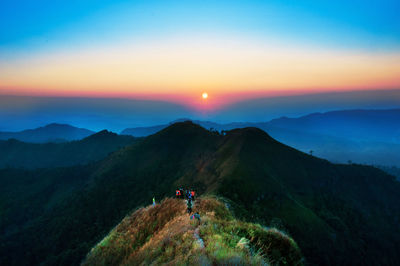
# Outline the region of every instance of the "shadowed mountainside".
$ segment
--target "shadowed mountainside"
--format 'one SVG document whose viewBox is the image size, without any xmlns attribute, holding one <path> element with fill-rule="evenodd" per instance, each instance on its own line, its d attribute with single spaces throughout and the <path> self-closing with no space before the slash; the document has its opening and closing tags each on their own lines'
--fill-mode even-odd
<svg viewBox="0 0 400 266">
<path fill-rule="evenodd" d="M 255 222 L 287 231 L 296 241 L 303 253 L 307 262 L 314 265 L 362 264 L 377 265 L 397 265 L 400 261 L 398 251 L 400 247 L 400 184 L 394 178 L 373 167 L 354 165 L 336 165 L 293 149 L 276 141 L 263 131 L 256 128 L 235 129 L 224 135 L 209 131 L 191 122 L 175 123 L 158 133 L 141 140 L 112 154 L 103 160 L 85 167 L 60 168 L 29 172 L 23 172 L 11 169 L 0 171 L 1 184 L 30 177 L 33 181 L 24 187 L 10 185 L 0 192 L 2 204 L 0 210 L 4 214 L 0 224 L 1 239 L 0 256 L 7 264 L 18 264 L 69 265 L 79 263 L 94 244 L 101 240 L 128 213 L 139 206 L 147 205 L 153 196 L 159 199 L 170 196 L 178 186 L 193 187 L 200 193 L 217 194 L 229 199 L 236 218 L 244 221 Z M 70 190 L 50 195 L 42 194 L 45 189 L 50 189 L 60 183 L 60 179 L 69 184 Z M 48 183 L 40 187 L 34 180 L 42 175 L 47 177 Z M 28 201 L 34 208 L 20 210 L 21 203 Z M 50 196 L 53 204 L 44 208 L 40 200 L 46 202 Z M 20 191 L 33 191 L 22 199 Z M 17 221 L 13 220 L 15 216 L 25 218 Z"/>
<path fill-rule="evenodd" d="M 134 142 L 135 137 L 118 135 L 108 131 L 104 130 L 78 141 L 58 143 L 26 143 L 13 139 L 5 141 L 0 141 L 0 168 L 9 167 L 34 169 L 35 168 L 64 167 L 68 166 L 85 164 L 105 158 L 110 153 Z"/>
<path fill-rule="evenodd" d="M 376 165 L 378 166 L 374 166 L 382 170 L 391 175 L 395 176 L 400 183 L 400 168 L 399 168 L 392 166 L 393 167 L 382 166 Z"/>
</svg>

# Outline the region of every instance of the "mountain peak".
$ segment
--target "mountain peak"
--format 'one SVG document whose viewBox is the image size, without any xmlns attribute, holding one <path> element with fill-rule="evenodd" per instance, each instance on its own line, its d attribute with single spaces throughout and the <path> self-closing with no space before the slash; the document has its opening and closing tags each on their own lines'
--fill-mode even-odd
<svg viewBox="0 0 400 266">
<path fill-rule="evenodd" d="M 272 141 L 276 142 L 277 141 L 273 138 L 266 132 L 265 131 L 255 127 L 247 127 L 245 128 L 240 128 L 229 131 L 228 130 L 228 135 L 232 135 L 243 138 L 248 139 L 252 141 L 259 141 L 263 142 L 264 141 L 268 141 L 268 142 Z"/>
<path fill-rule="evenodd" d="M 192 119 L 188 118 L 180 118 L 176 119 L 169 123 L 169 124 L 173 124 L 178 122 L 182 122 L 193 121 Z"/>
<path fill-rule="evenodd" d="M 186 121 L 174 123 L 159 132 L 161 134 L 176 134 L 180 135 L 187 134 L 209 134 L 209 131 L 197 124 L 189 120 Z"/>
<path fill-rule="evenodd" d="M 270 137 L 267 133 L 259 128 L 255 127 L 247 127 L 243 128 L 239 128 L 231 130 L 230 132 L 237 132 L 241 134 L 255 134 L 266 135 Z"/>
<path fill-rule="evenodd" d="M 88 137 L 93 137 L 108 136 L 115 136 L 119 135 L 115 133 L 107 130 L 105 129 L 103 130 L 102 130 Z"/>
</svg>

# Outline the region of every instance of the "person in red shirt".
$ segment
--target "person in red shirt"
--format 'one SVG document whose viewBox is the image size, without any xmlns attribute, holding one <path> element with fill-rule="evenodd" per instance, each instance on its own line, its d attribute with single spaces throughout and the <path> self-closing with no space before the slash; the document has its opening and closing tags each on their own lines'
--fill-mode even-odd
<svg viewBox="0 0 400 266">
<path fill-rule="evenodd" d="M 195 200 L 195 191 L 194 190 L 190 190 L 192 191 L 190 192 L 192 197 L 192 200 Z"/>
</svg>

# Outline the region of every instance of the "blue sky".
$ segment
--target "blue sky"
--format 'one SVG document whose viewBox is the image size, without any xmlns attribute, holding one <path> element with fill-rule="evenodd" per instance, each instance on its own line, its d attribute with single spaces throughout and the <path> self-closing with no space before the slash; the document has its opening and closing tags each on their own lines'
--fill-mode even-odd
<svg viewBox="0 0 400 266">
<path fill-rule="evenodd" d="M 208 34 L 214 34 L 230 32 L 263 37 L 271 36 L 301 43 L 311 43 L 317 45 L 350 47 L 370 49 L 398 49 L 400 45 L 400 20 L 398 16 L 400 9 L 400 1 L 240 1 L 123 1 L 119 0 L 53 1 L 48 0 L 28 1 L 18 1 L 2 0 L 0 6 L 0 43 L 3 53 L 18 50 L 32 49 L 46 44 L 51 47 L 69 44 L 88 44 L 95 40 L 108 41 L 103 38 L 127 39 L 166 34 L 176 34 L 196 31 Z"/>
</svg>

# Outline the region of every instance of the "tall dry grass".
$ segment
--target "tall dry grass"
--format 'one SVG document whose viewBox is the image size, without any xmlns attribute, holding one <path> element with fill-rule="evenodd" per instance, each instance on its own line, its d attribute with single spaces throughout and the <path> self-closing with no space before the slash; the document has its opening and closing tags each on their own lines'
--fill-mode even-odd
<svg viewBox="0 0 400 266">
<path fill-rule="evenodd" d="M 300 265 L 304 263 L 300 250 L 295 242 L 286 234 L 274 228 L 264 228 L 259 225 L 245 222 L 234 219 L 224 202 L 214 197 L 201 197 L 196 200 L 193 208 L 194 212 L 198 212 L 202 218 L 200 224 L 195 220 L 191 220 L 186 212 L 186 206 L 185 201 L 176 199 L 167 199 L 158 205 L 140 209 L 124 219 L 107 237 L 92 249 L 83 265 L 269 265 Z"/>
</svg>

